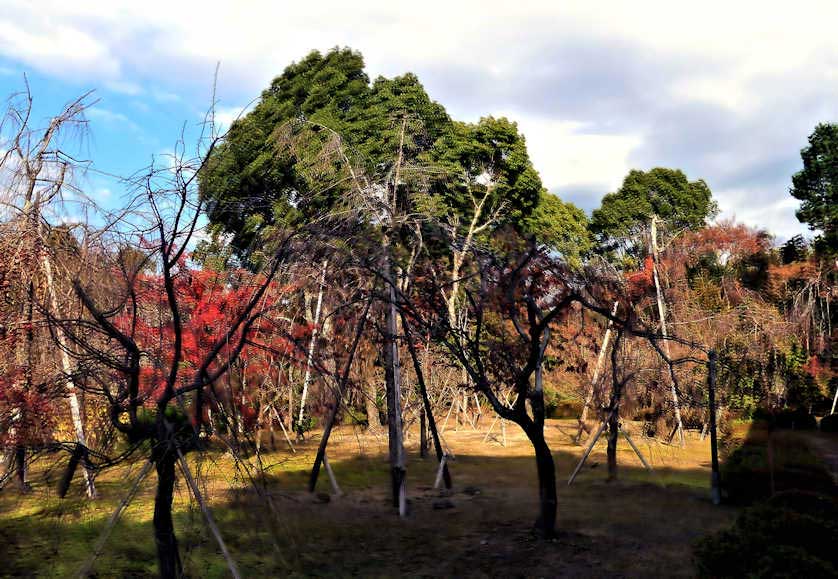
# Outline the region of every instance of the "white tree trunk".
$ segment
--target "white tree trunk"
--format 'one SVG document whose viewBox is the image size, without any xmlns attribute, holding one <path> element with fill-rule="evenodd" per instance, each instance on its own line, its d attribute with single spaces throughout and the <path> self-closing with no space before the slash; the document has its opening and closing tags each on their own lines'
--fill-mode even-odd
<svg viewBox="0 0 838 579">
<path fill-rule="evenodd" d="M 669 358 L 670 352 L 666 322 L 666 308 L 659 277 L 657 266 L 659 259 L 659 254 L 657 240 L 657 217 L 653 216 L 651 220 L 650 236 L 653 259 L 653 275 L 656 291 L 657 306 L 660 322 L 661 334 L 664 339 L 662 346 L 664 351 Z M 677 432 L 679 433 L 681 447 L 685 446 L 685 439 L 681 417 L 679 400 L 675 386 L 675 382 L 670 378 L 671 393 L 673 401 Z"/>
<path fill-rule="evenodd" d="M 66 378 L 66 390 L 71 412 L 71 417 L 76 436 L 76 441 L 87 448 L 87 443 L 75 384 L 72 375 L 72 364 L 68 353 L 65 349 L 66 346 L 62 343 L 61 331 L 59 327 L 56 331 L 56 338 L 59 343 L 60 359 L 62 370 Z M 58 304 L 51 264 L 49 257 L 45 255 L 42 260 L 46 279 L 50 302 L 53 312 L 58 314 Z M 96 492 L 93 474 L 84 460 L 83 468 L 87 497 L 96 498 Z"/>
<path fill-rule="evenodd" d="M 307 355 L 307 359 L 303 382 L 303 388 L 301 396 L 298 423 L 298 428 L 301 433 L 304 416 L 307 394 L 311 379 L 311 369 L 313 358 L 314 350 L 319 331 L 319 324 L 324 290 L 325 276 L 328 263 L 328 259 L 323 261 L 319 290 L 315 309 L 314 326 L 308 348 Z"/>
<path fill-rule="evenodd" d="M 594 395 L 596 386 L 603 368 L 613 326 L 613 321 L 609 318 L 606 330 L 596 364 L 591 382 L 579 420 L 579 429 L 576 436 L 577 443 L 584 429 L 585 429 L 588 411 Z M 615 301 L 613 305 L 611 315 L 615 316 L 618 308 L 619 302 Z"/>
</svg>

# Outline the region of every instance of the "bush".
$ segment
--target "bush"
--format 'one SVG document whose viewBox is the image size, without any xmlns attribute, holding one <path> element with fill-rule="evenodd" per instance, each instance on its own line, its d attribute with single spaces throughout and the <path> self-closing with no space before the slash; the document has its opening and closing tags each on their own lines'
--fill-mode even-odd
<svg viewBox="0 0 838 579">
<path fill-rule="evenodd" d="M 746 504 L 769 497 L 770 492 L 770 476 L 766 452 L 764 446 L 745 444 L 730 453 L 722 465 L 721 472 L 723 488 L 729 501 L 738 504 Z"/>
<path fill-rule="evenodd" d="M 699 575 L 706 577 L 838 577 L 835 544 L 838 539 L 838 527 L 835 517 L 838 512 L 838 506 L 832 498 L 809 493 L 789 492 L 780 494 L 767 502 L 744 510 L 737 519 L 732 528 L 706 537 L 696 544 L 694 553 Z"/>
<path fill-rule="evenodd" d="M 822 432 L 838 432 L 838 414 L 832 414 L 822 418 L 819 425 Z"/>
<path fill-rule="evenodd" d="M 784 428 L 798 430 L 812 430 L 817 429 L 817 420 L 813 415 L 802 409 L 784 409 L 774 414 L 773 425 L 777 428 Z"/>
<path fill-rule="evenodd" d="M 581 414 L 584 403 L 578 399 L 566 397 L 559 393 L 553 390 L 545 389 L 544 394 L 545 414 L 547 418 L 578 418 Z"/>
</svg>

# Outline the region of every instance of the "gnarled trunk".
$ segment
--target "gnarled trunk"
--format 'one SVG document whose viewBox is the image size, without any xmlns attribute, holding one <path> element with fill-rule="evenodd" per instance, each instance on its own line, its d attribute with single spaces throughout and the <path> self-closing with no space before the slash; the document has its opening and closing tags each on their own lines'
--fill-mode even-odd
<svg viewBox="0 0 838 579">
<path fill-rule="evenodd" d="M 27 477 L 26 452 L 26 447 L 22 445 L 16 445 L 14 449 L 14 454 L 12 459 L 16 482 L 20 492 L 27 493 L 31 490 Z"/>
<path fill-rule="evenodd" d="M 182 567 L 173 525 L 172 511 L 173 495 L 175 479 L 175 455 L 173 450 L 162 454 L 155 462 L 158 481 L 155 501 L 153 522 L 160 576 L 165 579 L 174 579 L 181 576 Z"/>
<path fill-rule="evenodd" d="M 539 515 L 535 527 L 546 537 L 552 537 L 555 533 L 555 528 L 557 516 L 557 495 L 555 465 L 551 451 L 544 438 L 543 430 L 537 426 L 533 426 L 525 431 L 535 450 L 539 490 Z"/>
<path fill-rule="evenodd" d="M 614 410 L 609 417 L 608 422 L 607 456 L 608 474 L 607 480 L 612 481 L 616 480 L 618 476 L 617 447 L 619 432 L 619 419 L 618 412 Z"/>
</svg>

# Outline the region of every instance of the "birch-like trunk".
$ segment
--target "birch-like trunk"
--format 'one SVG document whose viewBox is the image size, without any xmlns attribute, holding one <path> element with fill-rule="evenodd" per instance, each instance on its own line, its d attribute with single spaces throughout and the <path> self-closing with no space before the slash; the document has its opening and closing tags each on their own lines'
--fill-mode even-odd
<svg viewBox="0 0 838 579">
<path fill-rule="evenodd" d="M 314 350 L 319 332 L 319 325 L 324 291 L 325 277 L 328 260 L 324 260 L 322 266 L 321 276 L 313 323 L 314 325 L 307 352 L 307 359 L 303 382 L 303 386 L 300 403 L 300 407 L 297 428 L 300 435 L 303 433 L 303 424 L 307 395 L 312 376 L 311 369 L 313 361 Z"/>
<path fill-rule="evenodd" d="M 60 359 L 62 370 L 65 376 L 66 382 L 65 388 L 70 408 L 71 416 L 77 443 L 87 448 L 87 443 L 81 411 L 77 393 L 77 389 L 72 376 L 72 364 L 68 353 L 62 343 L 61 327 L 56 332 L 56 338 L 59 342 Z M 49 257 L 44 255 L 42 261 L 47 284 L 47 288 L 51 306 L 55 315 L 58 315 L 58 304 L 51 264 Z M 96 491 L 93 472 L 86 459 L 83 459 L 83 471 L 86 493 L 89 498 L 96 498 Z"/>
<path fill-rule="evenodd" d="M 660 321 L 661 335 L 664 338 L 662 347 L 667 357 L 671 358 L 666 324 L 666 306 L 664 301 L 658 272 L 659 254 L 657 239 L 657 217 L 653 215 L 651 221 L 650 232 L 653 261 L 653 276 L 656 292 L 657 307 Z M 685 440 L 680 410 L 680 406 L 674 380 L 670 379 L 670 386 L 674 409 L 677 431 L 679 435 L 681 447 L 685 446 Z"/>
<path fill-rule="evenodd" d="M 587 427 L 586 423 L 588 411 L 590 407 L 601 372 L 603 368 L 613 326 L 613 321 L 609 319 L 607 325 L 600 351 L 598 356 L 594 372 L 579 420 L 578 432 L 573 440 L 578 443 L 582 433 Z M 618 308 L 619 302 L 615 300 L 612 310 L 612 316 L 615 316 Z"/>
</svg>

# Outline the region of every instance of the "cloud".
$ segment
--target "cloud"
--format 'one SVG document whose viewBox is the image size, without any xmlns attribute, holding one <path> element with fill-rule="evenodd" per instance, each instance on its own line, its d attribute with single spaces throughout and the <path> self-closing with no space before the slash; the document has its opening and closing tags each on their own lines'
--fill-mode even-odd
<svg viewBox="0 0 838 579">
<path fill-rule="evenodd" d="M 132 96 L 139 95 L 144 92 L 141 86 L 134 82 L 119 80 L 109 80 L 104 83 L 106 88 L 113 92 L 120 94 Z"/>
<path fill-rule="evenodd" d="M 605 134 L 589 131 L 587 126 L 580 122 L 556 120 L 549 117 L 534 116 L 523 112 L 517 113 L 510 111 L 499 113 L 515 120 L 521 132 L 525 137 L 532 162 L 541 175 L 544 186 L 561 194 L 566 190 L 574 190 L 579 194 L 583 191 L 589 191 L 596 201 L 606 192 L 616 189 L 630 168 L 629 159 L 632 151 L 642 143 L 640 135 L 624 134 Z M 584 202 L 584 206 L 591 206 L 590 202 Z"/>
<path fill-rule="evenodd" d="M 363 52 L 372 76 L 416 72 L 428 89 L 456 117 L 474 121 L 481 116 L 506 114 L 521 124 L 534 161 L 549 188 L 587 208 L 595 207 L 601 195 L 615 188 L 628 168 L 682 167 L 691 178 L 706 178 L 725 212 L 756 226 L 771 222 L 778 232 L 805 231 L 795 219 L 787 191 L 791 173 L 799 166 L 799 151 L 816 122 L 838 119 L 838 37 L 833 30 L 838 14 L 836 2 L 802 0 L 777 7 L 754 1 L 711 0 L 689 4 L 662 1 L 581 3 L 538 0 L 514 3 L 426 0 L 419 9 L 388 1 L 293 3 L 255 2 L 212 5 L 154 0 L 144 3 L 45 0 L 37 3 L 0 0 L 0 55 L 16 65 L 77 82 L 98 83 L 149 102 L 187 102 L 198 111 L 210 103 L 216 63 L 221 62 L 217 96 L 228 102 L 249 102 L 287 65 L 312 50 L 348 45 Z M 217 109 L 218 121 L 231 122 L 234 106 Z"/>
<path fill-rule="evenodd" d="M 246 114 L 253 105 L 251 102 L 251 105 L 245 106 L 228 106 L 230 107 L 220 106 L 216 107 L 214 113 L 214 119 L 216 126 L 216 132 L 222 134 L 228 130 L 234 121 Z"/>
<path fill-rule="evenodd" d="M 110 125 L 122 125 L 136 132 L 142 132 L 140 126 L 123 113 L 117 112 L 101 107 L 92 107 L 86 111 L 86 115 L 94 122 L 101 122 Z"/>
</svg>

